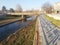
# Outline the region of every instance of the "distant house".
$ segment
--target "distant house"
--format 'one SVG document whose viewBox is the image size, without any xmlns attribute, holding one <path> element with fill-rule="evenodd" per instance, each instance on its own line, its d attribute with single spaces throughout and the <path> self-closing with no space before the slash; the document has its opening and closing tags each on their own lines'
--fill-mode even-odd
<svg viewBox="0 0 60 45">
<path fill-rule="evenodd" d="M 58 2 L 53 5 L 55 13 L 60 13 L 60 2 Z"/>
</svg>

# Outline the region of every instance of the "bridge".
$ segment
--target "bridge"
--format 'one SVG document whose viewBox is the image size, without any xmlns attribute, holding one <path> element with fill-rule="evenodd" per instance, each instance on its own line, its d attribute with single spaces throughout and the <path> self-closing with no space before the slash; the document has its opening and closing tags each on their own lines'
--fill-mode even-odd
<svg viewBox="0 0 60 45">
<path fill-rule="evenodd" d="M 36 16 L 40 14 L 40 12 L 38 11 L 34 11 L 32 12 L 9 12 L 6 14 L 11 15 L 21 15 L 22 19 L 24 19 L 26 15 L 27 16 Z"/>
<path fill-rule="evenodd" d="M 15 15 L 28 15 L 30 16 L 35 15 L 39 15 L 41 13 L 38 11 L 34 12 L 9 12 L 6 14 Z"/>
</svg>

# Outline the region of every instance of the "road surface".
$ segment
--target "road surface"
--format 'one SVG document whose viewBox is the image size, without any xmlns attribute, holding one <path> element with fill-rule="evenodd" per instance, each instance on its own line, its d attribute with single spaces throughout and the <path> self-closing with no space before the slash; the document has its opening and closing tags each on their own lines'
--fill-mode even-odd
<svg viewBox="0 0 60 45">
<path fill-rule="evenodd" d="M 60 29 L 59 29 L 56 27 L 51 23 L 47 20 L 45 19 L 43 15 L 42 15 L 39 17 L 41 26 L 43 33 L 46 44 L 47 45 L 60 45 Z M 43 39 L 43 41 L 44 41 L 44 40 Z"/>
</svg>

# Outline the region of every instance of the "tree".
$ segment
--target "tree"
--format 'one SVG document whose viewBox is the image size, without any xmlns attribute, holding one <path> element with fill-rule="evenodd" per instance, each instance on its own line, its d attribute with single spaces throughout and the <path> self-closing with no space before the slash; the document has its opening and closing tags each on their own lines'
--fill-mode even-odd
<svg viewBox="0 0 60 45">
<path fill-rule="evenodd" d="M 14 12 L 14 9 L 12 8 L 10 8 L 10 12 Z"/>
<path fill-rule="evenodd" d="M 3 12 L 6 12 L 7 10 L 5 6 L 3 6 L 2 9 Z"/>
<path fill-rule="evenodd" d="M 18 4 L 16 7 L 16 11 L 18 12 L 22 12 L 22 7 Z"/>
<path fill-rule="evenodd" d="M 43 10 L 47 12 L 45 13 L 51 13 L 53 9 L 53 6 L 49 3 L 44 3 L 42 7 Z"/>
</svg>

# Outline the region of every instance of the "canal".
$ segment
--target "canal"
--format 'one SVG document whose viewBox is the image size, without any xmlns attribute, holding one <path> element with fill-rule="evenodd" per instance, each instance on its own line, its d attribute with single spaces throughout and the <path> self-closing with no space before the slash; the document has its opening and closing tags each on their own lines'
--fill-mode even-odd
<svg viewBox="0 0 60 45">
<path fill-rule="evenodd" d="M 18 30 L 19 29 L 23 27 L 28 25 L 29 23 L 27 22 L 35 19 L 35 17 L 31 17 L 26 19 L 28 20 L 23 22 L 21 21 L 17 21 L 13 23 L 11 23 L 2 27 L 0 27 L 0 42 L 7 38 L 10 34 L 12 34 Z"/>
</svg>

